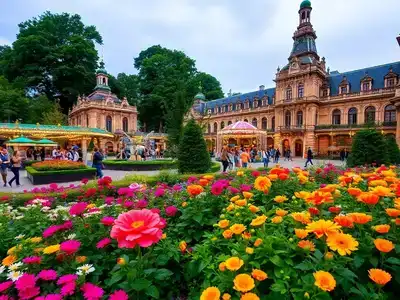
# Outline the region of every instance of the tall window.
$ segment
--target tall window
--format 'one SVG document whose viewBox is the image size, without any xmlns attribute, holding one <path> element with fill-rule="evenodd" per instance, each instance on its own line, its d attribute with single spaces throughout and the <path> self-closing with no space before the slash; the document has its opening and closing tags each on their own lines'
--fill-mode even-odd
<svg viewBox="0 0 400 300">
<path fill-rule="evenodd" d="M 255 118 L 253 118 L 252 123 L 253 126 L 257 128 L 258 123 L 257 125 L 257 119 Z"/>
<path fill-rule="evenodd" d="M 341 91 L 341 94 L 346 94 L 348 91 L 347 84 L 346 86 L 342 86 L 340 87 Z"/>
<path fill-rule="evenodd" d="M 89 127 L 89 117 L 90 116 L 86 115 L 86 126 Z"/>
<path fill-rule="evenodd" d="M 376 111 L 375 107 L 371 106 L 370 106 L 365 109 L 365 123 L 375 122 L 375 117 Z"/>
<path fill-rule="evenodd" d="M 341 113 L 339 109 L 335 109 L 332 113 L 332 124 L 335 125 L 340 125 L 341 123 Z"/>
<path fill-rule="evenodd" d="M 354 106 L 353 108 L 350 108 L 348 112 L 348 124 L 351 125 L 357 124 L 357 110 Z"/>
<path fill-rule="evenodd" d="M 292 89 L 290 86 L 288 89 L 287 87 L 286 94 L 286 100 L 291 100 L 292 98 Z"/>
<path fill-rule="evenodd" d="M 218 126 L 216 122 L 215 122 L 213 126 L 213 132 L 216 133 L 217 133 L 218 129 Z"/>
<path fill-rule="evenodd" d="M 111 116 L 107 116 L 106 119 L 106 129 L 107 131 L 112 132 L 112 120 Z"/>
<path fill-rule="evenodd" d="M 211 132 L 211 126 L 212 125 L 208 124 L 207 133 L 210 134 Z"/>
<path fill-rule="evenodd" d="M 369 81 L 367 82 L 363 82 L 362 85 L 362 91 L 369 91 L 370 89 L 370 83 Z"/>
<path fill-rule="evenodd" d="M 384 117 L 384 122 L 395 122 L 396 120 L 396 110 L 395 106 L 391 105 L 387 105 L 385 108 Z"/>
<path fill-rule="evenodd" d="M 128 120 L 125 116 L 122 121 L 122 125 L 123 129 L 124 132 L 128 132 Z"/>
<path fill-rule="evenodd" d="M 272 117 L 271 124 L 271 128 L 274 133 L 275 131 L 275 117 Z"/>
<path fill-rule="evenodd" d="M 388 78 L 387 81 L 387 86 L 385 86 L 389 88 L 390 87 L 394 87 L 395 85 L 395 78 Z"/>
<path fill-rule="evenodd" d="M 298 98 L 303 98 L 304 96 L 304 86 L 303 84 L 299 84 L 298 89 Z"/>
<path fill-rule="evenodd" d="M 286 111 L 285 116 L 285 126 L 286 128 L 290 128 L 291 124 L 291 113 L 290 111 Z"/>
<path fill-rule="evenodd" d="M 262 129 L 265 130 L 267 129 L 267 118 L 263 117 L 262 120 Z"/>
<path fill-rule="evenodd" d="M 222 121 L 220 125 L 220 127 L 222 130 L 225 126 L 225 123 Z"/>
<path fill-rule="evenodd" d="M 297 114 L 297 127 L 302 127 L 303 125 L 303 113 L 302 111 L 298 111 Z"/>
<path fill-rule="evenodd" d="M 263 105 L 263 101 L 264 100 L 260 99 L 258 101 L 258 107 L 262 107 Z"/>
<path fill-rule="evenodd" d="M 227 105 L 225 105 L 225 108 L 224 112 L 228 112 L 229 110 L 229 106 Z"/>
</svg>

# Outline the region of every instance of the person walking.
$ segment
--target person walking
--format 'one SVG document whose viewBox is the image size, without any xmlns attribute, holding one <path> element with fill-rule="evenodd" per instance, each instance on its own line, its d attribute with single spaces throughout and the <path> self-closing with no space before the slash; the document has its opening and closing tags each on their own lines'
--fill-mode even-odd
<svg viewBox="0 0 400 300">
<path fill-rule="evenodd" d="M 268 168 L 269 159 L 269 155 L 267 151 L 263 149 L 261 153 L 264 165 L 264 168 Z"/>
<path fill-rule="evenodd" d="M 40 151 L 41 162 L 42 161 L 46 160 L 45 159 L 45 150 L 43 146 Z"/>
<path fill-rule="evenodd" d="M 10 161 L 8 152 L 6 148 L 2 148 L 0 154 L 0 163 L 1 163 L 0 167 L 0 171 L 4 185 L 4 187 L 7 187 L 7 170 L 9 166 Z"/>
<path fill-rule="evenodd" d="M 102 168 L 103 170 L 103 165 L 102 160 L 103 162 L 104 157 L 97 147 L 95 147 L 92 159 L 92 167 L 95 168 L 96 168 L 96 176 L 97 178 L 101 178 L 103 177 L 103 173 Z"/>
<path fill-rule="evenodd" d="M 250 155 L 245 151 L 243 151 L 240 155 L 241 160 L 242 162 L 242 166 L 243 168 L 247 168 L 249 160 L 250 160 Z"/>
<path fill-rule="evenodd" d="M 279 148 L 276 148 L 275 153 L 275 157 L 274 162 L 277 163 L 279 162 L 279 158 L 281 154 Z"/>
<path fill-rule="evenodd" d="M 345 159 L 345 150 L 343 149 L 341 149 L 340 154 L 340 158 L 343 163 Z"/>
<path fill-rule="evenodd" d="M 19 171 L 21 167 L 21 160 L 22 160 L 20 156 L 19 151 L 15 151 L 12 156 L 10 161 L 11 163 L 11 170 L 14 175 L 14 176 L 8 183 L 11 188 L 12 186 L 12 184 L 15 180 L 17 186 L 20 186 L 20 182 Z"/>
<path fill-rule="evenodd" d="M 221 159 L 222 164 L 223 168 L 223 172 L 225 173 L 229 165 L 228 156 L 228 152 L 225 146 L 224 146 L 222 150 L 220 159 Z"/>
<path fill-rule="evenodd" d="M 311 149 L 309 146 L 307 153 L 307 159 L 305 164 L 305 168 L 307 168 L 308 163 L 312 163 L 310 164 L 313 165 L 312 158 L 313 160 L 313 154 Z"/>
<path fill-rule="evenodd" d="M 287 160 L 288 161 L 293 161 L 291 155 L 291 151 L 289 147 L 286 152 Z"/>
</svg>

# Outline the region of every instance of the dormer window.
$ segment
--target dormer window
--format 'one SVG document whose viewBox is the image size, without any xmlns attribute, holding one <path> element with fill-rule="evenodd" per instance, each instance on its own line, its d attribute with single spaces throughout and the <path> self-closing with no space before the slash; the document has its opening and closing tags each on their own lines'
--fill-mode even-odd
<svg viewBox="0 0 400 300">
<path fill-rule="evenodd" d="M 232 104 L 229 104 L 229 111 L 231 112 L 233 107 Z"/>
<path fill-rule="evenodd" d="M 385 83 L 385 88 L 393 88 L 397 84 L 398 78 L 398 74 L 394 73 L 391 67 L 388 73 L 385 77 L 384 79 Z"/>
<path fill-rule="evenodd" d="M 258 100 L 254 99 L 253 102 L 253 108 L 257 108 L 258 106 Z"/>
<path fill-rule="evenodd" d="M 350 92 L 350 88 L 349 83 L 346 76 L 343 76 L 343 80 L 341 82 L 339 86 L 339 94 L 346 94 Z"/>
<path fill-rule="evenodd" d="M 369 76 L 367 72 L 366 73 L 362 80 L 361 81 L 361 91 L 366 92 L 371 90 L 372 88 L 372 77 Z"/>
<path fill-rule="evenodd" d="M 390 78 L 388 79 L 387 79 L 386 83 L 386 87 L 394 87 L 395 85 L 395 78 Z"/>
<path fill-rule="evenodd" d="M 258 99 L 257 102 L 258 102 L 257 106 L 260 107 L 264 106 L 263 105 L 263 100 L 262 99 Z"/>
<path fill-rule="evenodd" d="M 347 92 L 347 86 L 341 86 L 341 94 L 347 94 L 348 90 Z"/>
<path fill-rule="evenodd" d="M 228 105 L 225 105 L 225 109 L 224 112 L 228 112 L 229 110 L 229 109 Z"/>
<path fill-rule="evenodd" d="M 362 91 L 369 91 L 371 89 L 370 86 L 370 82 L 363 82 L 362 85 Z"/>
<path fill-rule="evenodd" d="M 249 100 L 246 100 L 245 103 L 245 107 L 243 108 L 248 109 L 249 107 Z"/>
</svg>

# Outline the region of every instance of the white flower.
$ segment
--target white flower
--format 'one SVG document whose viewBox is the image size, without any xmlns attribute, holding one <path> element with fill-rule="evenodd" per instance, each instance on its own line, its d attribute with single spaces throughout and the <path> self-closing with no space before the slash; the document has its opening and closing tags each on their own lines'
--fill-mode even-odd
<svg viewBox="0 0 400 300">
<path fill-rule="evenodd" d="M 4 266 L 0 266 L 0 274 L 1 274 L 5 271 L 5 267 Z"/>
<path fill-rule="evenodd" d="M 13 280 L 12 281 L 14 282 L 20 278 L 23 274 L 22 272 L 18 271 L 13 271 L 9 273 L 8 272 L 7 279 Z"/>
<path fill-rule="evenodd" d="M 77 270 L 78 270 L 76 274 L 80 276 L 82 275 L 86 275 L 95 271 L 95 269 L 92 264 L 84 264 L 86 265 L 82 265 L 82 266 L 77 268 Z"/>
<path fill-rule="evenodd" d="M 19 220 L 25 217 L 22 215 L 21 216 L 17 216 L 13 219 Z"/>
<path fill-rule="evenodd" d="M 42 207 L 41 210 L 42 212 L 46 212 L 50 210 L 51 208 L 46 206 L 44 207 Z"/>
<path fill-rule="evenodd" d="M 69 240 L 71 240 L 75 238 L 76 236 L 76 234 L 74 233 L 67 236 L 68 241 Z"/>
<path fill-rule="evenodd" d="M 14 238 L 18 240 L 25 238 L 24 237 L 26 236 L 22 234 L 19 235 Z"/>
<path fill-rule="evenodd" d="M 22 262 L 19 262 L 15 263 L 11 265 L 8 267 L 9 271 L 17 271 L 23 264 Z"/>
</svg>

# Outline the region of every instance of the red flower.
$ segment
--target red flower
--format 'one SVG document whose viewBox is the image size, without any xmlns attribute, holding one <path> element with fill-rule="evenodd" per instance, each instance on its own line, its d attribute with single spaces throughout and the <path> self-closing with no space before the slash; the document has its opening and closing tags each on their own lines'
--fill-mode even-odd
<svg viewBox="0 0 400 300">
<path fill-rule="evenodd" d="M 89 180 L 86 178 L 85 178 L 81 180 L 81 183 L 85 185 L 87 184 Z"/>
<path fill-rule="evenodd" d="M 283 181 L 288 179 L 289 177 L 287 173 L 281 173 L 278 175 L 279 179 Z"/>
<path fill-rule="evenodd" d="M 341 207 L 337 207 L 333 206 L 331 208 L 330 206 L 328 210 L 332 213 L 339 214 L 341 210 Z"/>
<path fill-rule="evenodd" d="M 260 176 L 261 173 L 258 171 L 253 171 L 252 174 L 253 177 L 257 177 Z"/>
<path fill-rule="evenodd" d="M 318 215 L 320 213 L 318 209 L 319 208 L 314 207 L 310 207 L 308 210 L 311 215 Z"/>
</svg>

